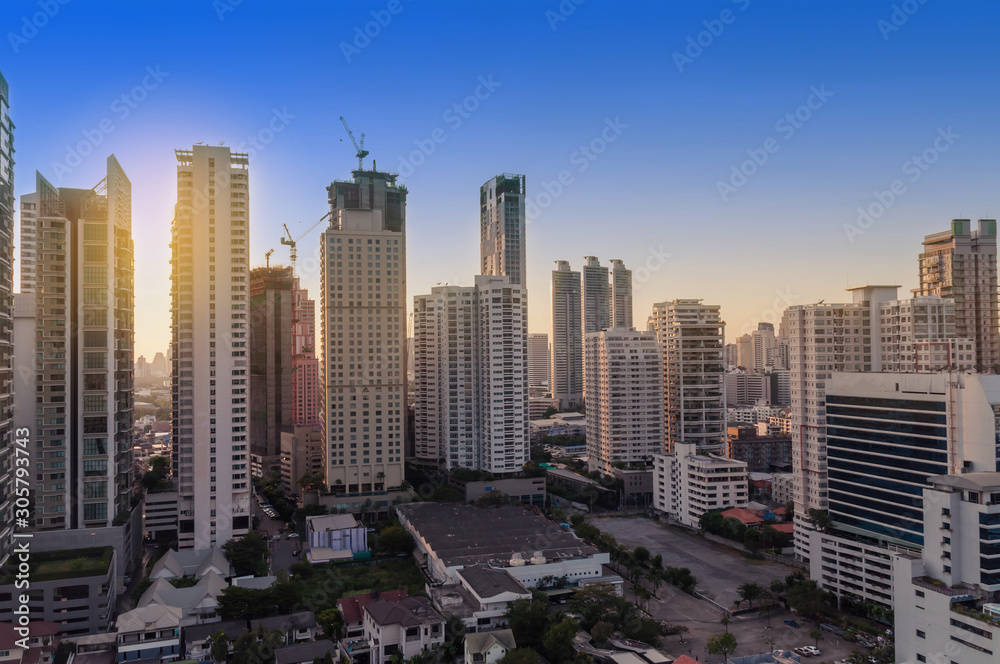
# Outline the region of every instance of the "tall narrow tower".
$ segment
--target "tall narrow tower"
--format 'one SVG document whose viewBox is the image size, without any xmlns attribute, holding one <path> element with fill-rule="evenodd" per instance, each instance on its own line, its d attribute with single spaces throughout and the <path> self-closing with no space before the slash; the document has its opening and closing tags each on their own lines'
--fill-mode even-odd
<svg viewBox="0 0 1000 664">
<path fill-rule="evenodd" d="M 526 287 L 526 241 L 525 176 L 506 173 L 493 178 L 481 186 L 480 193 L 481 219 L 481 275 L 508 276 L 512 285 Z"/>
<path fill-rule="evenodd" d="M 622 328 L 633 328 L 632 277 L 632 271 L 625 267 L 623 261 L 616 259 L 611 259 L 611 327 Z"/>
<path fill-rule="evenodd" d="M 407 189 L 396 184 L 396 175 L 384 172 L 355 170 L 351 181 L 334 181 L 328 188 L 332 216 L 330 226 L 321 236 L 321 339 L 320 420 L 324 440 L 326 482 L 335 494 L 379 491 L 402 484 L 407 384 L 406 378 L 405 221 Z"/>
<path fill-rule="evenodd" d="M 178 494 L 178 546 L 182 549 L 203 549 L 221 545 L 250 531 L 250 466 L 248 434 L 248 257 L 249 243 L 248 154 L 231 152 L 228 147 L 195 146 L 190 150 L 177 150 L 178 197 L 172 229 L 172 312 L 173 468 Z"/>
<path fill-rule="evenodd" d="M 4 77 L 0 73 L 0 497 L 0 566 L 7 560 L 11 540 L 13 517 L 11 497 L 15 495 L 10 486 L 12 480 L 10 456 L 13 442 L 11 435 L 12 409 L 12 323 L 11 319 L 13 275 L 13 153 L 13 134 L 14 126 L 9 117 L 9 87 Z"/>
<path fill-rule="evenodd" d="M 559 400 L 561 409 L 571 409 L 583 404 L 583 363 L 582 348 L 583 336 L 581 330 L 581 281 L 580 272 L 572 271 L 568 261 L 556 261 L 557 269 L 552 271 L 551 282 L 552 314 L 551 320 L 552 330 L 552 377 L 550 383 L 553 398 Z"/>
</svg>

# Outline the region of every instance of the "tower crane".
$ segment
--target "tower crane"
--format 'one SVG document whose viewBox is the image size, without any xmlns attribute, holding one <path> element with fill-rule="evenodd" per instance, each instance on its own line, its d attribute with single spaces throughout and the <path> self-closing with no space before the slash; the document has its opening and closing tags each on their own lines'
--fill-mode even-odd
<svg viewBox="0 0 1000 664">
<path fill-rule="evenodd" d="M 339 117 L 352 142 L 356 150 L 356 156 L 359 160 L 359 166 L 358 170 L 363 170 L 363 158 L 369 155 L 369 151 L 363 149 L 365 138 L 365 134 L 361 133 L 361 139 L 360 144 L 355 139 L 354 135 L 343 116 Z"/>
<path fill-rule="evenodd" d="M 265 254 L 266 267 L 270 268 L 269 267 L 269 260 L 274 251 L 274 249 L 269 249 Z"/>
<path fill-rule="evenodd" d="M 290 260 L 293 276 L 295 275 L 297 255 L 297 243 L 304 237 L 311 232 L 325 220 L 332 216 L 332 211 L 329 211 L 298 237 L 293 239 L 287 224 L 283 224 L 287 237 L 282 237 L 280 241 L 282 245 L 290 246 Z"/>
</svg>

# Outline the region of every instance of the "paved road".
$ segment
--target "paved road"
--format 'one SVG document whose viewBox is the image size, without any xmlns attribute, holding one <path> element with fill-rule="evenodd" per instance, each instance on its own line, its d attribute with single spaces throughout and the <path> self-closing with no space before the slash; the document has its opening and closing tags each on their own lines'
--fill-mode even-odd
<svg viewBox="0 0 1000 664">
<path fill-rule="evenodd" d="M 783 579 L 796 570 L 782 564 L 748 559 L 734 550 L 696 536 L 645 518 L 628 518 L 594 517 L 588 521 L 601 530 L 614 536 L 619 543 L 630 547 L 645 546 L 653 556 L 662 554 L 664 566 L 688 567 L 696 579 L 698 591 L 725 606 L 733 605 L 738 598 L 736 587 L 747 582 L 755 582 L 767 589 L 774 579 Z"/>
<path fill-rule="evenodd" d="M 272 559 L 271 568 L 273 574 L 279 570 L 288 570 L 292 564 L 301 560 L 301 550 L 300 543 L 297 538 L 292 540 L 287 539 L 283 537 L 281 540 L 270 542 Z M 300 552 L 298 556 L 295 555 L 296 550 Z"/>
</svg>

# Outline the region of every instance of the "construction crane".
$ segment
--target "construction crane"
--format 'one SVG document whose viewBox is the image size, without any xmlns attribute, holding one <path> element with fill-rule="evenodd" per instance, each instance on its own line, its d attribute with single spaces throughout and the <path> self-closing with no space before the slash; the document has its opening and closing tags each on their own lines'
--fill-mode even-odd
<svg viewBox="0 0 1000 664">
<path fill-rule="evenodd" d="M 354 135 L 343 116 L 339 116 L 356 150 L 356 156 L 359 160 L 359 166 L 358 170 L 363 170 L 363 158 L 369 155 L 369 151 L 363 149 L 365 138 L 365 134 L 361 133 L 361 139 L 360 144 L 355 139 Z"/>
<path fill-rule="evenodd" d="M 270 268 L 269 267 L 269 260 L 271 256 L 274 252 L 274 249 L 269 249 L 265 254 L 266 267 Z"/>
<path fill-rule="evenodd" d="M 287 237 L 282 237 L 280 241 L 282 245 L 290 246 L 290 260 L 293 276 L 295 275 L 297 255 L 297 243 L 299 241 L 332 215 L 332 210 L 324 215 L 309 228 L 298 237 L 293 239 L 287 224 L 283 224 Z"/>
</svg>

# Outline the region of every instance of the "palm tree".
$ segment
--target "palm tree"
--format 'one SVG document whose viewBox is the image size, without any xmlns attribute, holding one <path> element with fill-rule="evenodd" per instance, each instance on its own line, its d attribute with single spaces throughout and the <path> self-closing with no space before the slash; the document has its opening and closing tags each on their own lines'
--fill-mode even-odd
<svg viewBox="0 0 1000 664">
<path fill-rule="evenodd" d="M 728 635 L 728 627 L 731 621 L 730 621 L 729 617 L 724 615 L 721 619 L 720 622 L 724 627 L 725 631 Z"/>
<path fill-rule="evenodd" d="M 640 608 L 641 608 L 644 601 L 648 611 L 648 600 L 652 597 L 652 593 L 646 588 L 640 584 L 636 583 L 632 587 L 634 597 L 635 597 Z"/>
<path fill-rule="evenodd" d="M 765 590 L 757 583 L 745 583 L 738 586 L 737 591 L 738 594 L 741 599 L 740 604 L 744 601 L 749 601 L 751 608 L 753 607 L 753 601 L 762 597 Z"/>
<path fill-rule="evenodd" d="M 771 614 L 773 609 L 772 598 L 769 593 L 765 593 L 761 598 L 763 602 L 759 611 L 759 614 L 765 616 L 767 620 L 767 627 L 771 628 Z"/>
<path fill-rule="evenodd" d="M 376 476 L 381 486 L 384 483 L 385 473 L 381 471 L 379 471 Z"/>
<path fill-rule="evenodd" d="M 230 643 L 226 634 L 223 630 L 219 630 L 209 636 L 206 642 L 206 646 L 212 661 L 218 664 L 223 664 L 228 660 Z"/>
<path fill-rule="evenodd" d="M 664 579 L 662 569 L 653 568 L 647 573 L 647 577 L 649 580 L 652 587 L 652 591 L 655 596 Z"/>
</svg>

